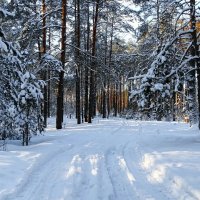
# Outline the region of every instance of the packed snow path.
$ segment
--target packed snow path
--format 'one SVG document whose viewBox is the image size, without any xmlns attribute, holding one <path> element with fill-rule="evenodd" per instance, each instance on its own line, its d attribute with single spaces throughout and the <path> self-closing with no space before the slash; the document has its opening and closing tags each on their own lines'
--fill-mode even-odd
<svg viewBox="0 0 200 200">
<path fill-rule="evenodd" d="M 13 174 L 13 186 L 11 182 L 7 188 L 0 190 L 0 199 L 3 200 L 176 200 L 191 200 L 200 199 L 200 188 L 199 184 L 200 179 L 194 176 L 194 172 L 199 178 L 200 167 L 200 150 L 199 146 L 200 139 L 195 130 L 190 130 L 187 124 L 148 122 L 141 122 L 129 121 L 121 119 L 97 120 L 92 124 L 75 125 L 74 121 L 68 122 L 64 130 L 56 131 L 50 128 L 45 135 L 33 139 L 30 147 L 23 147 L 11 145 L 10 149 L 18 148 L 14 151 L 8 149 L 10 156 L 10 166 L 14 156 L 14 165 L 11 171 Z M 15 175 L 19 170 L 21 174 L 19 176 Z M 18 180 L 16 185 L 14 179 Z M 9 164 L 9 155 L 7 161 Z M 190 135 L 186 134 L 190 131 Z"/>
</svg>

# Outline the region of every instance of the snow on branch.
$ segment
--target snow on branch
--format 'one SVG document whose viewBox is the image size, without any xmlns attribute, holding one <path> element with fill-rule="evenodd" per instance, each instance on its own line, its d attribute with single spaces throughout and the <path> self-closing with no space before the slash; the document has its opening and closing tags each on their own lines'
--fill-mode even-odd
<svg viewBox="0 0 200 200">
<path fill-rule="evenodd" d="M 46 54 L 43 55 L 40 63 L 40 67 L 36 69 L 37 70 L 33 73 L 36 74 L 40 72 L 40 71 L 49 69 L 49 70 L 53 71 L 57 71 L 59 72 L 63 70 L 62 65 L 62 63 L 56 58 L 52 55 L 46 53 Z"/>
<path fill-rule="evenodd" d="M 5 17 L 9 17 L 7 16 L 14 17 L 15 15 L 15 13 L 8 12 L 8 11 L 0 7 L 0 14 L 1 14 Z"/>
</svg>

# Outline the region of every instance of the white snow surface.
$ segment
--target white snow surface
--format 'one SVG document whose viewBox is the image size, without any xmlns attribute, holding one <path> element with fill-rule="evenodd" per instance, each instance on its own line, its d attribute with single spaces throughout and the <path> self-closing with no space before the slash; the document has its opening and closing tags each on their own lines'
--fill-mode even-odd
<svg viewBox="0 0 200 200">
<path fill-rule="evenodd" d="M 154 87 L 155 87 L 155 90 L 159 90 L 162 91 L 164 86 L 162 86 L 164 85 L 160 83 L 156 83 Z"/>
<path fill-rule="evenodd" d="M 85 123 L 77 126 L 74 119 L 66 119 L 65 128 L 59 131 L 55 129 L 54 119 L 49 119 L 49 125 L 45 134 L 32 138 L 29 147 L 22 147 L 19 142 L 8 141 L 7 147 L 7 151 L 0 151 L 0 200 L 200 200 L 200 137 L 199 132 L 196 127 L 191 127 L 187 124 L 171 122 L 145 122 L 121 119 L 95 119 L 92 124 Z"/>
</svg>

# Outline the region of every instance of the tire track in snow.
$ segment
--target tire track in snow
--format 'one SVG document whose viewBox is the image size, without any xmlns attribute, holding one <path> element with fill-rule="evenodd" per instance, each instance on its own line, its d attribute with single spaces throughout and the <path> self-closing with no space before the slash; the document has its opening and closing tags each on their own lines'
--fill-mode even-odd
<svg viewBox="0 0 200 200">
<path fill-rule="evenodd" d="M 147 182 L 145 173 L 139 170 L 140 157 L 141 158 L 137 137 L 133 132 L 138 133 L 138 131 L 129 125 L 129 122 L 121 119 L 116 126 L 111 126 L 102 124 L 99 132 L 94 129 L 90 130 L 89 134 L 84 135 L 85 139 L 77 143 L 74 136 L 72 139 L 75 145 L 71 151 L 72 145 L 68 148 L 64 145 L 56 147 L 58 149 L 45 156 L 45 155 L 38 159 L 36 165 L 27 173 L 31 176 L 26 176 L 24 181 L 22 181 L 14 192 L 2 200 L 56 200 L 60 199 L 71 200 L 90 200 L 88 199 L 98 200 L 165 200 L 169 199 L 162 190 L 158 196 L 159 191 Z M 152 196 L 148 194 L 148 189 L 150 194 L 157 194 Z M 123 134 L 128 134 L 127 139 Z M 80 137 L 84 137 L 82 132 Z M 135 138 L 131 138 L 133 134 Z M 90 146 L 89 144 L 95 144 Z M 100 137 L 99 135 L 104 135 Z"/>
<path fill-rule="evenodd" d="M 165 188 L 160 187 L 157 185 L 153 185 L 147 181 L 146 174 L 142 170 L 139 165 L 140 162 L 139 157 L 143 154 L 139 150 L 139 146 L 137 142 L 138 136 L 135 135 L 133 142 L 129 141 L 119 147 L 114 147 L 116 148 L 110 149 L 107 153 L 106 160 L 107 169 L 109 176 L 111 182 L 113 186 L 113 194 L 109 200 L 119 200 L 123 199 L 132 200 L 153 200 L 157 199 L 168 200 L 172 200 Z M 121 132 L 124 128 L 124 132 L 128 132 L 132 131 L 130 126 L 128 122 L 123 120 L 121 126 L 116 130 L 114 134 L 120 130 Z M 133 159 L 136 157 L 138 159 Z M 134 151 L 133 146 L 135 149 Z"/>
<path fill-rule="evenodd" d="M 107 170 L 108 175 L 113 188 L 113 194 L 110 196 L 109 200 L 120 200 L 124 199 L 129 200 L 138 199 L 135 193 L 133 185 L 130 183 L 126 177 L 125 173 L 121 167 L 120 166 L 119 159 L 120 151 L 118 151 L 114 148 L 107 151 L 105 157 L 105 162 Z"/>
<path fill-rule="evenodd" d="M 78 200 L 93 199 L 98 200 L 96 199 L 102 200 L 101 195 L 99 192 L 101 171 L 100 166 L 103 158 L 101 155 L 97 154 L 89 154 L 89 152 L 86 152 L 82 155 L 77 152 L 76 153 L 72 159 L 72 160 L 67 168 L 67 179 L 66 181 L 68 182 L 67 187 L 70 188 L 70 192 L 67 197 L 68 200 Z M 78 152 L 82 152 L 80 148 Z"/>
<path fill-rule="evenodd" d="M 123 155 L 122 155 L 126 163 L 126 165 L 128 169 L 130 172 L 135 174 L 136 181 L 137 180 L 141 180 L 136 182 L 135 187 L 139 197 L 139 199 L 143 200 L 144 199 L 155 199 L 170 200 L 174 200 L 169 196 L 169 192 L 168 192 L 161 187 L 157 185 L 152 185 L 152 184 L 148 182 L 145 172 L 141 169 L 141 166 L 139 166 L 140 160 L 141 158 L 142 160 L 142 154 L 140 150 L 139 151 L 139 146 L 137 142 L 135 140 L 130 147 L 130 144 L 132 143 L 128 142 L 124 147 L 123 150 Z M 152 191 L 151 192 L 152 195 L 149 194 L 148 191 Z M 132 146 L 134 146 L 134 150 L 133 148 Z M 134 162 L 133 160 L 134 157 Z M 140 155 L 140 159 L 139 157 Z"/>
<path fill-rule="evenodd" d="M 68 200 L 87 200 L 85 199 L 106 200 L 113 199 L 113 186 L 111 182 L 110 175 L 107 170 L 106 157 L 105 149 L 102 150 L 98 145 L 100 145 L 98 142 L 96 146 L 92 147 L 92 155 L 90 150 L 88 151 L 82 147 L 87 146 L 84 144 L 78 149 L 74 152 L 74 156 L 71 162 L 68 166 L 68 170 L 67 174 L 68 178 L 67 182 L 69 183 L 67 187 L 71 190 L 67 197 Z M 113 134 L 118 132 L 124 127 L 123 123 L 120 123 L 120 126 L 118 126 L 112 130 L 108 126 L 106 132 L 109 130 L 107 134 L 109 136 L 113 139 Z M 91 142 L 90 140 L 86 142 Z M 110 143 L 109 146 L 110 149 Z M 106 147 L 107 150 L 107 144 Z"/>
<path fill-rule="evenodd" d="M 142 159 L 142 153 L 140 150 L 138 140 L 141 136 L 142 128 L 140 123 L 137 123 L 138 129 L 138 133 L 134 137 L 133 141 L 128 141 L 127 143 L 123 145 L 121 152 L 122 152 L 121 159 L 123 163 L 123 165 L 127 172 L 127 176 L 134 176 L 136 180 L 134 183 L 134 188 L 136 195 L 139 200 L 153 200 L 157 199 L 168 200 L 174 200 L 169 196 L 169 192 L 168 192 L 161 187 L 157 185 L 153 185 L 147 181 L 146 175 L 142 170 L 140 164 L 140 159 Z M 128 128 L 127 130 L 131 131 L 131 127 L 128 121 L 124 121 L 124 125 Z"/>
<path fill-rule="evenodd" d="M 62 160 L 63 156 L 61 156 L 67 152 L 65 151 L 68 151 L 74 147 L 70 145 L 67 149 L 66 147 L 61 147 L 57 150 L 53 152 L 52 152 L 44 157 L 41 157 L 39 161 L 34 165 L 23 179 L 18 185 L 14 192 L 11 193 L 7 195 L 2 199 L 5 200 L 14 200 L 12 199 L 19 200 L 37 200 L 41 199 L 41 193 L 38 193 L 38 189 L 41 192 L 46 181 L 48 181 L 51 176 L 51 172 L 55 172 L 55 165 L 58 163 L 55 161 L 58 161 L 60 157 Z M 49 199 L 44 196 L 42 196 L 42 200 Z"/>
<path fill-rule="evenodd" d="M 124 199 L 129 200 L 138 199 L 135 195 L 134 189 L 133 187 L 127 179 L 125 173 L 120 166 L 119 155 L 121 155 L 122 149 L 115 145 L 117 147 L 111 147 L 109 146 L 107 151 L 105 152 L 104 153 L 104 159 L 101 165 L 103 173 L 100 175 L 105 179 L 107 179 L 107 191 L 108 190 L 106 198 L 104 197 L 107 200 L 120 200 Z M 124 120 L 122 120 L 119 127 L 118 127 L 114 130 L 110 132 L 110 135 L 115 135 L 116 134 L 123 129 L 128 129 L 126 128 L 130 125 Z M 101 179 L 100 185 L 104 185 L 104 180 Z M 112 136 L 113 140 L 114 142 L 114 140 L 113 136 Z M 108 184 L 109 181 L 110 184 Z"/>
</svg>

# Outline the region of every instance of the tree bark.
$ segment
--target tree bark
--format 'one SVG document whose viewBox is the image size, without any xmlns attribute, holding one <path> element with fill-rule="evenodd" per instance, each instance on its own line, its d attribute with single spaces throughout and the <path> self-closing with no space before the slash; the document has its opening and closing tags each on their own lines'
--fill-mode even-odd
<svg viewBox="0 0 200 200">
<path fill-rule="evenodd" d="M 51 92 L 51 71 L 49 67 L 48 69 L 48 74 L 47 72 L 48 81 L 48 85 L 47 94 L 48 92 L 47 101 L 47 116 L 50 117 L 51 115 L 51 95 L 52 97 Z M 49 27 L 48 30 L 49 34 L 48 41 L 49 51 L 51 51 L 51 38 L 52 36 L 51 31 L 51 27 Z M 52 0 L 50 0 L 50 8 L 52 8 Z M 52 16 L 49 16 L 49 21 L 51 17 Z"/>
<path fill-rule="evenodd" d="M 46 4 L 45 0 L 42 0 L 42 18 L 43 22 L 42 37 L 43 35 L 42 40 L 42 54 L 44 55 L 46 52 L 46 31 L 47 33 L 46 24 Z M 44 94 L 43 111 L 44 123 L 44 127 L 47 127 L 47 120 L 48 104 L 48 100 L 47 89 L 47 85 L 45 85 L 44 88 Z M 45 69 L 43 69 L 42 76 L 44 81 L 46 82 L 47 80 L 47 72 L 46 74 L 47 70 Z"/>
<path fill-rule="evenodd" d="M 112 93 L 112 86 L 110 84 L 110 74 L 108 74 L 108 79 L 107 83 L 108 81 L 107 96 L 107 107 L 108 113 L 107 115 L 109 116 L 107 116 L 109 119 L 110 112 L 113 104 Z M 113 41 L 114 25 L 114 17 L 112 17 L 111 26 L 110 44 L 109 55 L 108 61 L 109 60 L 108 67 L 110 70 L 111 66 L 112 54 L 113 50 L 112 45 L 113 47 Z"/>
<path fill-rule="evenodd" d="M 61 42 L 61 60 L 63 68 L 59 75 L 58 89 L 57 98 L 57 105 L 56 122 L 56 128 L 58 129 L 62 129 L 63 118 L 64 110 L 64 105 L 63 101 L 64 95 L 64 75 L 65 61 L 66 49 L 65 51 L 66 46 L 65 41 L 66 43 L 66 25 L 67 5 L 67 0 L 62 0 L 62 25 Z"/>
<path fill-rule="evenodd" d="M 104 81 L 103 92 L 102 97 L 103 95 L 102 100 L 102 112 L 103 116 L 101 117 L 106 118 L 106 84 Z"/>
<path fill-rule="evenodd" d="M 200 97 L 199 90 L 200 82 L 198 61 L 199 59 L 194 58 L 190 63 L 192 70 L 189 74 L 189 80 L 188 78 L 189 88 L 189 109 L 191 113 L 190 119 L 192 124 L 196 123 L 197 121 L 197 114 L 196 116 L 197 110 L 197 100 L 199 104 Z M 190 27 L 192 31 L 191 34 L 192 45 L 191 48 L 191 56 L 193 57 L 198 56 L 199 58 L 197 39 L 196 25 L 195 6 L 195 0 L 190 0 L 190 15 L 191 27 Z M 197 85 L 196 84 L 196 80 L 195 76 L 197 71 L 198 87 L 198 94 L 196 94 L 196 89 Z M 199 116 L 200 110 L 198 110 L 198 118 Z M 194 70 L 197 68 L 198 68 L 198 70 Z M 199 125 L 200 127 L 200 122 Z"/>
<path fill-rule="evenodd" d="M 80 90 L 81 83 L 80 79 L 81 81 L 80 75 L 81 77 L 80 62 L 80 0 L 76 0 L 75 3 L 75 28 L 76 46 L 77 46 L 76 51 L 76 65 L 77 63 L 76 70 L 76 110 L 77 124 L 81 124 L 81 94 L 80 96 L 81 91 Z"/>
<path fill-rule="evenodd" d="M 96 96 L 95 91 L 95 72 L 94 74 L 95 66 L 95 62 L 94 57 L 96 54 L 96 44 L 97 30 L 98 16 L 99 8 L 99 4 L 100 0 L 96 0 L 96 9 L 94 18 L 93 27 L 92 44 L 92 56 L 93 56 L 91 65 L 90 76 L 90 88 L 89 105 L 89 113 L 88 122 L 91 123 L 92 123 L 92 119 L 94 115 L 95 111 L 94 112 L 95 106 L 95 100 Z"/>
<path fill-rule="evenodd" d="M 90 59 L 88 57 L 87 59 L 87 64 L 85 68 L 85 95 L 84 110 L 84 114 L 85 122 L 88 122 L 88 113 L 89 101 L 88 97 L 89 91 L 89 77 L 88 79 L 89 72 L 88 68 L 90 61 L 89 63 Z M 87 15 L 87 40 L 86 49 L 87 53 L 89 53 L 90 45 L 90 17 L 89 2 L 86 4 L 88 4 L 87 11 L 88 12 Z"/>
</svg>

